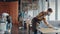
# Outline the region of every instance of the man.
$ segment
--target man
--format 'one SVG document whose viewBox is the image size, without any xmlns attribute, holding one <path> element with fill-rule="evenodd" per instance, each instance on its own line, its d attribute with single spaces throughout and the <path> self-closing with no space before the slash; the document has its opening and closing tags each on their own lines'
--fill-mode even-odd
<svg viewBox="0 0 60 34">
<path fill-rule="evenodd" d="M 32 19 L 32 29 L 34 33 L 35 34 L 37 34 L 37 28 L 36 30 L 37 24 L 38 22 L 40 25 L 40 21 L 43 21 L 45 24 L 46 25 L 50 28 L 54 27 L 50 25 L 46 20 L 46 16 L 48 16 L 53 12 L 51 8 L 48 8 L 47 11 L 43 11 L 38 14 L 37 16 Z"/>
</svg>

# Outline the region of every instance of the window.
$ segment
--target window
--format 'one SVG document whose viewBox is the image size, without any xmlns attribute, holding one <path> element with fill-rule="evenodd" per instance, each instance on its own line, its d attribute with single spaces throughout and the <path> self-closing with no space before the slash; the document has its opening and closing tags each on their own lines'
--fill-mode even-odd
<svg viewBox="0 0 60 34">
<path fill-rule="evenodd" d="M 49 8 L 52 8 L 53 9 L 53 13 L 49 16 L 46 16 L 47 20 L 55 20 L 55 0 L 49 0 Z M 48 8 L 48 2 L 45 2 L 45 10 L 49 9 Z"/>
<path fill-rule="evenodd" d="M 60 20 L 60 0 L 58 0 L 58 12 L 57 10 L 58 14 L 58 20 Z"/>
<path fill-rule="evenodd" d="M 49 20 L 55 20 L 55 0 L 49 0 L 50 8 L 51 8 L 53 9 L 53 13 L 49 16 Z"/>
<path fill-rule="evenodd" d="M 29 14 L 32 18 L 33 16 L 33 10 L 28 10 L 28 16 Z"/>
<path fill-rule="evenodd" d="M 38 10 L 33 10 L 33 15 L 34 17 L 38 15 Z"/>
<path fill-rule="evenodd" d="M 29 15 L 32 17 L 36 17 L 34 16 L 38 15 L 38 10 L 29 10 L 28 12 L 28 16 Z"/>
</svg>

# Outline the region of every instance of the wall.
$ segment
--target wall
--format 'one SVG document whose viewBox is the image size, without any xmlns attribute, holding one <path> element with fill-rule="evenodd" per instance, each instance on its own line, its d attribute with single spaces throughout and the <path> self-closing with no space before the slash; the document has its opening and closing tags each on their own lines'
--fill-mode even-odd
<svg viewBox="0 0 60 34">
<path fill-rule="evenodd" d="M 5 12 L 9 13 L 12 17 L 12 20 L 14 24 L 18 24 L 18 18 L 17 20 L 18 16 L 18 2 L 16 1 L 12 2 L 0 2 L 0 15 Z"/>
<path fill-rule="evenodd" d="M 0 15 L 5 12 L 10 14 L 11 17 L 12 15 L 12 24 L 13 22 L 12 29 L 12 34 L 18 34 L 18 1 L 14 1 L 12 2 L 0 2 Z"/>
</svg>

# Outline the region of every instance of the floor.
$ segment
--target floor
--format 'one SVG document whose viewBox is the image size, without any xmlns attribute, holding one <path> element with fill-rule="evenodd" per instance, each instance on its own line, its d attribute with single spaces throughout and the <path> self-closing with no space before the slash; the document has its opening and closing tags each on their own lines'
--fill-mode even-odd
<svg viewBox="0 0 60 34">
<path fill-rule="evenodd" d="M 26 29 L 18 29 L 18 25 L 13 25 L 13 27 L 12 27 L 12 34 L 29 34 Z M 56 33 L 47 33 L 47 34 L 56 34 Z M 33 32 L 32 31 L 30 31 L 30 34 L 33 34 Z M 40 34 L 39 32 L 38 34 Z M 0 31 L 1 32 L 1 31 Z M 1 33 L 0 33 L 1 34 Z M 60 34 L 60 33 L 59 33 Z"/>
<path fill-rule="evenodd" d="M 19 30 L 17 29 L 17 26 L 13 26 L 12 34 L 29 34 L 29 32 L 27 32 L 27 30 L 23 28 L 22 29 L 19 29 Z M 30 34 L 33 34 L 33 32 L 30 30 Z M 56 33 L 47 33 L 47 34 L 56 34 Z M 38 34 L 40 34 L 39 32 Z M 18 31 L 17 30 L 18 30 Z M 60 34 L 60 33 L 59 33 Z"/>
<path fill-rule="evenodd" d="M 29 34 L 26 29 L 22 28 L 23 29 L 18 29 L 18 26 L 17 25 L 13 25 L 12 30 L 12 34 Z M 30 30 L 30 34 L 33 34 L 32 30 L 31 32 Z"/>
</svg>

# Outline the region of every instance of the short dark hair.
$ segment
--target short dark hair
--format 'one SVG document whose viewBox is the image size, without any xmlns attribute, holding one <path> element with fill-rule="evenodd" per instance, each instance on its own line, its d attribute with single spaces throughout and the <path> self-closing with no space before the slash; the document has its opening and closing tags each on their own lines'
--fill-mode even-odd
<svg viewBox="0 0 60 34">
<path fill-rule="evenodd" d="M 51 8 L 48 8 L 48 12 L 53 12 Z"/>
</svg>

